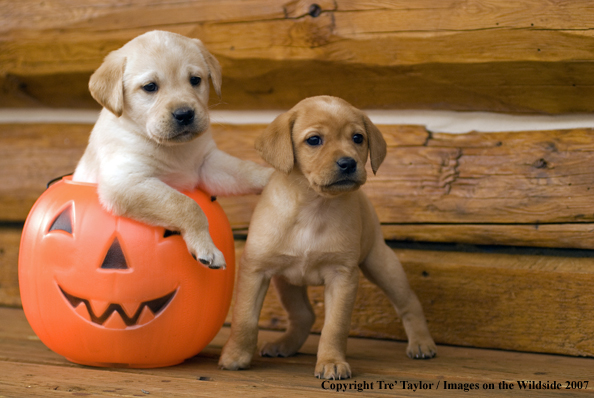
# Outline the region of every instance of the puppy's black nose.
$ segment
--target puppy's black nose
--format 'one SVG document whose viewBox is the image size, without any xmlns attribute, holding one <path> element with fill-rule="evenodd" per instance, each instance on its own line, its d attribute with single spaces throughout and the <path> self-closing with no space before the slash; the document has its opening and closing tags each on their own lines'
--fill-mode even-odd
<svg viewBox="0 0 594 398">
<path fill-rule="evenodd" d="M 173 112 L 173 115 L 176 120 L 180 125 L 185 126 L 190 124 L 194 121 L 195 111 L 190 108 L 179 108 Z"/>
<path fill-rule="evenodd" d="M 342 157 L 336 162 L 340 170 L 343 174 L 351 174 L 355 172 L 357 168 L 357 164 L 356 160 L 350 157 Z"/>
</svg>

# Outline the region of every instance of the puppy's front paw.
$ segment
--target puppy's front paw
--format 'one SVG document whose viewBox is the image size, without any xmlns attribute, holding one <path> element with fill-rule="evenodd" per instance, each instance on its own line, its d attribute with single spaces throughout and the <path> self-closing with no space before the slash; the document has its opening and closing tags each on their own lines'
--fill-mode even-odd
<svg viewBox="0 0 594 398">
<path fill-rule="evenodd" d="M 251 362 L 252 356 L 249 352 L 242 352 L 224 349 L 219 360 L 218 365 L 221 369 L 230 370 L 240 370 L 249 368 Z"/>
<path fill-rule="evenodd" d="M 226 262 L 224 256 L 221 251 L 217 249 L 208 233 L 195 235 L 195 237 L 188 233 L 184 238 L 189 250 L 193 257 L 202 264 L 212 269 L 226 269 Z"/>
<path fill-rule="evenodd" d="M 214 249 L 203 251 L 197 255 L 193 254 L 193 257 L 202 264 L 206 266 L 211 269 L 226 269 L 226 262 L 222 253 L 215 246 Z"/>
<path fill-rule="evenodd" d="M 437 351 L 436 346 L 432 338 L 429 337 L 424 339 L 417 339 L 411 338 L 409 341 L 406 352 L 409 358 L 414 359 L 430 359 L 436 356 Z"/>
<path fill-rule="evenodd" d="M 316 365 L 315 372 L 315 376 L 318 378 L 337 380 L 347 379 L 351 377 L 351 371 L 350 367 L 348 363 L 343 361 L 328 361 L 330 362 L 319 361 Z"/>
</svg>

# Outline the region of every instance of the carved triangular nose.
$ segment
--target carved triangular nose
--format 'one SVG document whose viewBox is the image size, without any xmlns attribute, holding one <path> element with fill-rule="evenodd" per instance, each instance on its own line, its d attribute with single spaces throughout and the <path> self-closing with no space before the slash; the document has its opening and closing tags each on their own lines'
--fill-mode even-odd
<svg viewBox="0 0 594 398">
<path fill-rule="evenodd" d="M 105 257 L 105 258 L 101 266 L 102 269 L 128 269 L 127 263 L 119 242 L 117 238 L 115 238 Z"/>
</svg>

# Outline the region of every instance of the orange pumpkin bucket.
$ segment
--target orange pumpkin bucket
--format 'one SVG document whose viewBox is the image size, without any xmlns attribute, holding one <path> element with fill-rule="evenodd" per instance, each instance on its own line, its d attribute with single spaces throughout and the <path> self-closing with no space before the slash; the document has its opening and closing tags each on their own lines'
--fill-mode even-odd
<svg viewBox="0 0 594 398">
<path fill-rule="evenodd" d="M 99 205 L 96 184 L 72 182 L 69 176 L 49 187 L 36 202 L 29 214 L 24 227 L 19 253 L 19 282 L 23 308 L 28 321 L 40 340 L 53 351 L 76 363 L 94 366 L 110 366 L 146 368 L 174 365 L 197 354 L 213 339 L 225 320 L 231 301 L 234 279 L 234 242 L 229 222 L 221 206 L 202 191 L 183 192 L 198 203 L 208 218 L 210 233 L 215 244 L 224 254 L 227 265 L 226 270 L 210 270 L 193 259 L 180 235 L 159 227 L 154 227 L 108 213 Z"/>
</svg>

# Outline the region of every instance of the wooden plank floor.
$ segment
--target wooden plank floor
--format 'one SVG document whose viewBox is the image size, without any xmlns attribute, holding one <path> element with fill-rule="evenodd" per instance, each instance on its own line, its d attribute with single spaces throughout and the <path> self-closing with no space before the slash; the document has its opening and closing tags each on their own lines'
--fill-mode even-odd
<svg viewBox="0 0 594 398">
<path fill-rule="evenodd" d="M 0 397 L 57 397 L 61 396 L 150 397 L 187 397 L 191 396 L 212 397 L 280 397 L 325 396 L 338 393 L 324 390 L 340 383 L 358 383 L 346 393 L 355 393 L 366 397 L 397 396 L 434 397 L 450 396 L 495 397 L 505 395 L 549 397 L 594 397 L 594 359 L 441 346 L 438 357 L 430 361 L 410 360 L 404 355 L 405 343 L 365 339 L 349 339 L 348 358 L 354 372 L 352 380 L 338 382 L 317 380 L 313 375 L 318 336 L 312 334 L 298 355 L 290 358 L 278 359 L 255 357 L 252 369 L 238 372 L 225 371 L 217 369 L 217 362 L 222 346 L 228 337 L 229 329 L 225 327 L 202 353 L 180 365 L 166 368 L 138 370 L 132 369 L 107 369 L 86 367 L 73 364 L 46 348 L 31 331 L 21 309 L 0 308 Z M 520 390 L 517 381 L 554 382 L 561 383 L 561 390 Z M 586 389 L 566 389 L 567 382 L 589 382 Z M 261 340 L 271 339 L 279 333 L 262 331 L 260 335 Z M 445 384 L 471 387 L 468 392 L 458 389 L 444 389 Z M 426 389 L 407 389 L 422 382 Z M 514 385 L 513 389 L 504 389 L 502 382 Z M 363 391 L 357 391 L 357 385 L 363 387 Z M 490 385 L 494 389 L 484 389 Z"/>
</svg>

